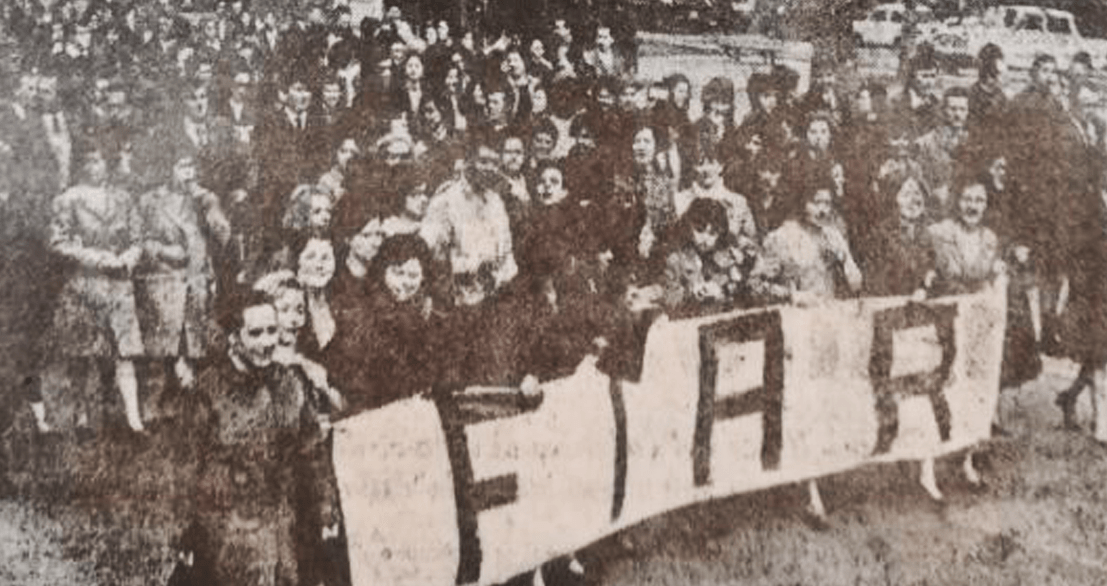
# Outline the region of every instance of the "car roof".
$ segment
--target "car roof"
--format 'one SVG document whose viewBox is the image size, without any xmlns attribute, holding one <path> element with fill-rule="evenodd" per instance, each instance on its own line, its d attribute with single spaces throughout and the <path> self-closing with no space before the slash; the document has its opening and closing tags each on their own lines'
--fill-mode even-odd
<svg viewBox="0 0 1107 586">
<path fill-rule="evenodd" d="M 880 4 L 874 7 L 870 12 L 873 12 L 878 10 L 893 11 L 906 11 L 906 6 L 902 3 L 887 3 L 883 4 Z M 930 12 L 931 10 L 928 6 L 916 4 L 915 12 Z"/>
</svg>

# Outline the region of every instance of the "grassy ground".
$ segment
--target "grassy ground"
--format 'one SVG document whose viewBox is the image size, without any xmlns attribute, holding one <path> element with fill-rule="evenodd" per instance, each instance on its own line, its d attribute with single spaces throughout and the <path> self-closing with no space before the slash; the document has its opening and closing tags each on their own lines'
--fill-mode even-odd
<svg viewBox="0 0 1107 586">
<path fill-rule="evenodd" d="M 806 495 L 801 486 L 791 486 L 712 502 L 663 515 L 582 551 L 591 584 L 911 585 L 1105 584 L 1107 579 L 1107 452 L 1086 435 L 1061 430 L 1052 397 L 1075 374 L 1071 363 L 1049 362 L 1044 376 L 1020 390 L 1005 391 L 1000 412 L 1013 435 L 986 443 L 978 459 L 988 485 L 984 491 L 975 491 L 959 477 L 957 457 L 939 463 L 938 476 L 949 503 L 936 507 L 915 482 L 916 463 L 872 466 L 819 481 L 832 518 L 830 530 L 814 531 L 799 517 Z M 168 426 L 143 445 L 119 433 L 109 433 L 80 446 L 66 437 L 31 439 L 28 416 L 6 440 L 21 457 L 10 475 L 18 494 L 0 501 L 0 585 L 162 585 L 173 565 L 172 543 L 188 518 L 185 498 L 194 470 L 180 450 L 180 433 Z M 1080 406 L 1085 419 L 1089 408 L 1086 397 Z"/>
</svg>

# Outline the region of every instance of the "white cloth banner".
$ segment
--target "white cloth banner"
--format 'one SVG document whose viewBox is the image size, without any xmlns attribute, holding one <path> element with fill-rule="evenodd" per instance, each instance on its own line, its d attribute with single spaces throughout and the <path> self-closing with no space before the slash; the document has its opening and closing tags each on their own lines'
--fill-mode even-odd
<svg viewBox="0 0 1107 586">
<path fill-rule="evenodd" d="M 1000 282 L 979 293 L 915 303 L 903 298 L 847 300 L 809 308 L 772 307 L 677 321 L 660 318 L 649 331 L 640 382 L 614 381 L 596 370 L 594 359 L 586 359 L 572 376 L 547 383 L 539 406 L 504 406 L 505 394 L 470 392 L 436 401 L 416 397 L 342 421 L 336 427 L 334 458 L 344 511 L 354 585 L 494 584 L 646 518 L 699 501 L 790 483 L 878 462 L 938 456 L 962 449 L 988 438 L 998 397 L 1006 308 L 1005 283 Z"/>
</svg>

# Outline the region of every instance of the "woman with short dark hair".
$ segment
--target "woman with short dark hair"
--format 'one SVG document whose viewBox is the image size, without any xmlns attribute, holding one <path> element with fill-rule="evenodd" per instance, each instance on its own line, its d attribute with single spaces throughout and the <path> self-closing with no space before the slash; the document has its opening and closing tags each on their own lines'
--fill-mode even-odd
<svg viewBox="0 0 1107 586">
<path fill-rule="evenodd" d="M 335 316 L 337 328 L 334 338 L 323 354 L 323 361 L 332 379 L 344 391 L 348 406 L 345 415 L 381 407 L 391 402 L 428 391 L 436 379 L 437 314 L 433 310 L 433 303 L 428 293 L 432 267 L 431 253 L 424 241 L 417 235 L 398 235 L 384 240 L 370 268 L 365 284 L 367 300 L 364 304 L 347 306 Z"/>
</svg>

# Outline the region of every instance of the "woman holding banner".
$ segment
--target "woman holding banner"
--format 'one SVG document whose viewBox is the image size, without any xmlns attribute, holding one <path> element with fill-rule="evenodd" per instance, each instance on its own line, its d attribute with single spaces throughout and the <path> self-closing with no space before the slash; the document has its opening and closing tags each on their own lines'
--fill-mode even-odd
<svg viewBox="0 0 1107 586">
<path fill-rule="evenodd" d="M 772 302 L 787 301 L 800 305 L 816 303 L 859 291 L 862 285 L 862 275 L 851 253 L 849 244 L 841 230 L 836 226 L 831 186 L 816 182 L 805 194 L 802 211 L 766 237 L 762 252 L 750 276 L 753 291 Z M 808 482 L 809 502 L 806 510 L 814 526 L 821 528 L 827 527 L 826 513 L 815 479 Z M 845 282 L 849 291 L 841 291 L 838 282 Z"/>
</svg>

